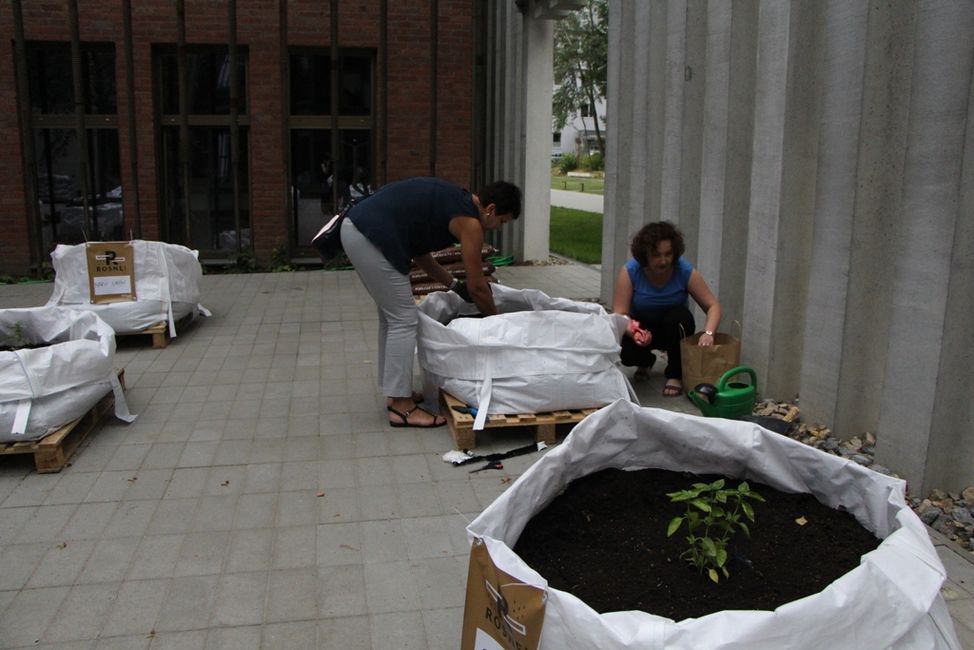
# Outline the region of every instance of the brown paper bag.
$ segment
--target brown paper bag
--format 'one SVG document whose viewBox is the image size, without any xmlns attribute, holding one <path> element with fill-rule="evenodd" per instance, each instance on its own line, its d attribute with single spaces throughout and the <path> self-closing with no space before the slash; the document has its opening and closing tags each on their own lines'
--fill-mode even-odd
<svg viewBox="0 0 974 650">
<path fill-rule="evenodd" d="M 740 339 L 727 333 L 715 332 L 714 337 L 714 346 L 700 347 L 698 343 L 701 333 L 697 333 L 681 339 L 681 356 L 683 376 L 683 384 L 686 390 L 690 390 L 702 383 L 716 384 L 724 373 L 740 364 Z"/>
<path fill-rule="evenodd" d="M 544 589 L 520 582 L 496 567 L 483 540 L 476 538 L 471 549 L 461 643 L 461 650 L 534 650 L 538 647 L 544 618 L 546 597 Z"/>
</svg>

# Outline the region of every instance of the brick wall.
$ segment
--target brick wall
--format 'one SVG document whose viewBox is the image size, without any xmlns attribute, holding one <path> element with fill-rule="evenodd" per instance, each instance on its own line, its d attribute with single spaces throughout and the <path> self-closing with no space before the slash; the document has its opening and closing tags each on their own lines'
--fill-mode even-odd
<svg viewBox="0 0 974 650">
<path fill-rule="evenodd" d="M 473 80 L 473 0 L 438 0 L 438 43 L 430 43 L 431 0 L 388 0 L 388 28 L 387 115 L 380 117 L 382 87 L 378 84 L 374 98 L 376 159 L 387 161 L 385 181 L 432 173 L 465 185 L 470 184 Z M 248 110 L 250 121 L 250 150 L 240 153 L 249 157 L 250 205 L 254 247 L 257 257 L 266 262 L 273 248 L 287 241 L 285 202 L 287 185 L 284 146 L 286 123 L 282 115 L 284 84 L 280 74 L 280 17 L 278 0 L 237 0 L 237 44 L 249 50 Z M 157 44 L 175 45 L 178 36 L 175 0 L 132 0 L 135 113 L 139 199 L 143 238 L 160 238 L 157 141 L 152 72 L 152 47 Z M 31 265 L 15 72 L 12 0 L 0 0 L 0 44 L 8 50 L 0 57 L 0 213 L 0 273 L 25 274 Z M 134 228 L 136 204 L 132 188 L 122 0 L 78 0 L 81 41 L 116 43 L 116 82 L 118 93 L 118 130 L 126 228 Z M 330 43 L 330 3 L 326 0 L 288 0 L 288 45 L 327 47 Z M 342 0 L 339 4 L 340 46 L 378 49 L 380 34 L 380 0 Z M 66 0 L 21 0 L 26 40 L 71 40 Z M 227 44 L 228 24 L 225 1 L 185 1 L 187 44 Z M 432 104 L 431 60 L 435 53 L 437 64 L 436 111 Z M 385 141 L 377 126 L 386 123 L 388 131 Z M 383 78 L 377 58 L 374 78 Z M 435 128 L 435 149 L 431 149 L 431 131 Z"/>
</svg>

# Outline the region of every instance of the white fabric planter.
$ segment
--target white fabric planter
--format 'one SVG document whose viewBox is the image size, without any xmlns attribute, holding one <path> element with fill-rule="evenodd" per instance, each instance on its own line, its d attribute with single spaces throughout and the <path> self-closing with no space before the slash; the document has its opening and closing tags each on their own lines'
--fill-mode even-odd
<svg viewBox="0 0 974 650">
<path fill-rule="evenodd" d="M 548 650 L 577 648 L 667 650 L 731 649 L 768 650 L 806 649 L 855 650 L 869 648 L 961 650 L 939 589 L 947 575 L 922 523 L 905 502 L 905 482 L 876 473 L 857 464 L 814 449 L 750 423 L 680 414 L 619 401 L 581 421 L 561 446 L 547 453 L 467 527 L 468 539 L 483 538 L 495 565 L 519 581 L 546 589 L 547 597 L 540 647 Z M 531 518 L 546 507 L 573 480 L 605 468 L 640 469 L 649 467 L 697 473 L 716 473 L 765 483 L 782 491 L 811 493 L 829 507 L 843 506 L 883 541 L 875 550 L 863 556 L 860 565 L 818 593 L 769 611 L 724 611 L 678 622 L 638 610 L 600 614 L 571 594 L 547 587 L 546 580 L 510 550 Z"/>
<path fill-rule="evenodd" d="M 433 292 L 420 303 L 417 348 L 428 404 L 437 404 L 436 391 L 441 388 L 479 410 L 473 429 L 481 429 L 488 414 L 536 413 L 558 410 L 599 407 L 621 398 L 635 398 L 628 381 L 618 366 L 620 341 L 629 321 L 625 317 L 607 313 L 601 305 L 550 297 L 538 290 L 517 290 L 494 283 L 491 289 L 500 314 L 483 318 L 455 318 L 476 312 L 476 307 L 452 292 Z"/>
<path fill-rule="evenodd" d="M 170 336 L 176 337 L 175 322 L 188 315 L 211 314 L 199 304 L 202 269 L 197 257 L 197 252 L 183 246 L 155 241 L 133 240 L 135 286 L 136 300 L 102 304 L 91 304 L 85 244 L 71 245 L 58 245 L 51 255 L 53 267 L 56 273 L 53 292 L 46 305 L 57 305 L 95 312 L 119 334 L 137 333 L 162 321 L 168 322 Z"/>
<path fill-rule="evenodd" d="M 83 415 L 110 391 L 115 391 L 115 414 L 123 420 L 132 421 L 114 366 L 115 340 L 113 330 L 95 314 L 58 307 L 0 310 L 0 340 L 5 346 L 15 343 L 17 328 L 30 343 L 50 343 L 45 347 L 0 352 L 0 442 L 15 442 L 36 440 L 43 437 Z"/>
</svg>

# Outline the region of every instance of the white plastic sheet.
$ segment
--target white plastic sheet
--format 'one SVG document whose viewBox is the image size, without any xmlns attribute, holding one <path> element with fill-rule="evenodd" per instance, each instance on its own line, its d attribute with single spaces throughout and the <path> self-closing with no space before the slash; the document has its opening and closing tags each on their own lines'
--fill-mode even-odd
<svg viewBox="0 0 974 650">
<path fill-rule="evenodd" d="M 423 372 L 428 404 L 436 404 L 435 393 L 440 388 L 480 410 L 473 429 L 482 428 L 487 415 L 550 411 L 603 406 L 620 398 L 635 398 L 627 379 L 618 367 L 620 340 L 628 323 L 625 317 L 607 313 L 600 304 L 550 297 L 538 290 L 517 290 L 494 283 L 491 289 L 500 314 L 483 318 L 456 318 L 476 312 L 476 307 L 452 292 L 434 292 L 421 301 L 417 343 L 419 362 Z"/>
<path fill-rule="evenodd" d="M 115 391 L 115 414 L 123 420 L 130 421 L 135 418 L 130 414 L 114 369 L 115 337 L 113 330 L 94 313 L 58 307 L 0 310 L 0 338 L 6 346 L 16 341 L 18 332 L 30 343 L 48 342 L 47 346 L 0 352 L 0 442 L 23 441 L 39 439 L 83 415 L 110 391 Z"/>
<path fill-rule="evenodd" d="M 58 245 L 51 255 L 55 276 L 54 289 L 46 305 L 60 305 L 95 312 L 118 333 L 136 333 L 163 321 L 168 323 L 170 336 L 176 337 L 175 322 L 187 315 L 201 313 L 208 316 L 209 312 L 199 304 L 202 269 L 197 257 L 197 252 L 183 246 L 155 241 L 133 240 L 136 300 L 103 304 L 91 304 L 85 245 Z"/>
<path fill-rule="evenodd" d="M 586 649 L 697 650 L 739 649 L 760 650 L 859 650 L 869 648 L 961 650 L 939 589 L 947 576 L 923 525 L 904 500 L 905 483 L 812 448 L 749 423 L 679 414 L 618 401 L 581 421 L 563 444 L 539 460 L 467 527 L 468 539 L 484 538 L 496 566 L 523 582 L 546 587 L 546 581 L 511 550 L 528 521 L 545 507 L 575 479 L 605 468 L 640 469 L 651 467 L 699 473 L 713 473 L 762 482 L 786 492 L 809 492 L 831 507 L 842 506 L 883 540 L 877 549 L 863 556 L 860 565 L 817 594 L 786 604 L 773 611 L 724 611 L 678 622 L 638 610 L 600 614 L 571 594 L 550 587 L 540 647 L 544 650 Z"/>
</svg>

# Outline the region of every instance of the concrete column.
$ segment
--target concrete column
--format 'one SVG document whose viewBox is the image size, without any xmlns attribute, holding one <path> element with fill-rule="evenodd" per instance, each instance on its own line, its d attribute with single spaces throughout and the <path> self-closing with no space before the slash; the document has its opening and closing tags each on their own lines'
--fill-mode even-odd
<svg viewBox="0 0 974 650">
<path fill-rule="evenodd" d="M 921 3 L 917 15 L 909 128 L 902 188 L 902 213 L 895 226 L 897 246 L 889 262 L 894 288 L 889 312 L 890 326 L 878 435 L 877 459 L 896 468 L 915 486 L 934 486 L 941 478 L 930 454 L 935 448 L 942 460 L 954 451 L 937 437 L 970 438 L 970 406 L 966 407 L 967 421 L 952 422 L 952 414 L 938 411 L 937 406 L 954 407 L 972 395 L 971 366 L 958 368 L 954 355 L 963 354 L 962 347 L 970 344 L 971 315 L 970 241 L 954 243 L 957 233 L 970 233 L 971 212 L 960 213 L 960 196 L 970 199 L 970 188 L 961 186 L 970 145 L 968 129 L 971 109 L 971 80 L 974 57 L 974 5 L 958 2 Z M 951 430 L 959 426 L 963 435 Z M 965 472 L 972 466 L 968 457 Z M 950 368 L 963 374 L 950 374 Z"/>
<path fill-rule="evenodd" d="M 812 245 L 815 251 L 821 251 L 810 267 L 807 310 L 805 315 L 801 381 L 802 405 L 834 417 L 839 396 L 844 336 L 846 325 L 849 275 L 857 185 L 857 170 L 862 101 L 868 6 L 840 1 L 829 3 L 825 28 L 819 143 L 819 150 Z"/>
<path fill-rule="evenodd" d="M 790 2 L 764 1 L 759 4 L 753 146 L 748 237 L 744 270 L 747 278 L 744 299 L 744 321 L 743 344 L 745 357 L 762 381 L 766 381 L 771 366 L 775 284 L 778 260 L 779 222 L 781 198 L 788 61 Z"/>
<path fill-rule="evenodd" d="M 553 21 L 531 17 L 530 13 L 524 20 L 523 95 L 521 107 L 523 117 L 522 146 L 524 177 L 524 208 L 520 226 L 522 235 L 517 253 L 518 258 L 525 261 L 548 259 L 549 250 L 550 198 L 550 163 L 552 135 L 553 39 Z"/>
<path fill-rule="evenodd" d="M 839 439 L 876 432 L 878 460 L 909 480 L 913 490 L 966 487 L 974 464 L 974 354 L 970 342 L 974 312 L 974 19 L 974 4 L 962 1 L 870 0 L 866 3 L 724 0 L 633 3 L 610 1 L 609 159 L 603 246 L 602 298 L 609 301 L 616 271 L 628 256 L 628 236 L 643 223 L 661 218 L 678 218 L 697 263 L 722 300 L 725 332 L 736 318 L 743 323 L 742 361 L 757 369 L 760 393 L 783 401 L 800 396 L 804 420 L 830 426 Z"/>
</svg>

